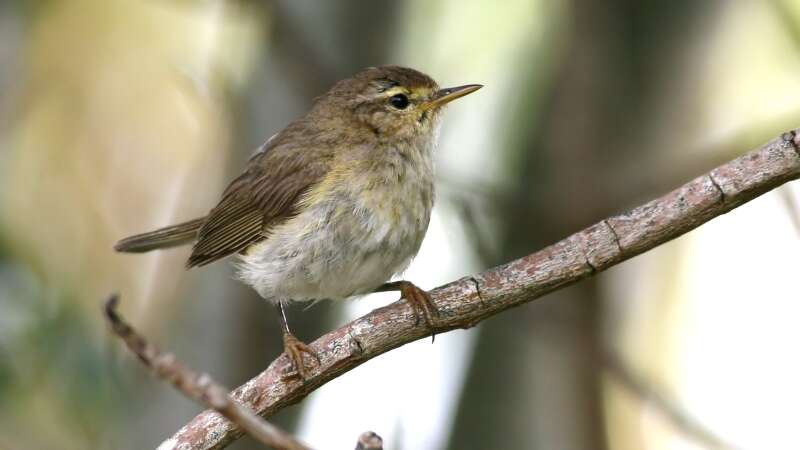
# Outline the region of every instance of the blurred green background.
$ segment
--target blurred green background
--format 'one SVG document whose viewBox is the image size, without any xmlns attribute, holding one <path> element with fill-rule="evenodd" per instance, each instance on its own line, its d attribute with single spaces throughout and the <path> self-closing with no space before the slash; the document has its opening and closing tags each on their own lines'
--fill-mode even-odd
<svg viewBox="0 0 800 450">
<path fill-rule="evenodd" d="M 205 214 L 254 148 L 309 108 L 313 99 L 336 81 L 374 64 L 402 64 L 430 73 L 443 86 L 480 83 L 487 87 L 448 108 L 437 158 L 438 201 L 428 236 L 407 277 L 427 289 L 537 250 L 585 226 L 661 194 L 800 123 L 800 1 L 645 0 L 377 1 L 0 0 L 0 449 L 152 449 L 202 409 L 150 375 L 109 334 L 99 312 L 102 299 L 119 291 L 124 315 L 150 339 L 229 386 L 237 386 L 264 369 L 283 347 L 272 307 L 235 281 L 226 262 L 185 273 L 186 248 L 135 256 L 114 254 L 112 245 L 120 237 Z M 797 423 L 800 400 L 797 317 L 798 187 L 791 183 L 677 240 L 589 280 L 492 319 L 476 328 L 414 343 L 380 357 L 338 379 L 272 418 L 318 449 L 352 448 L 359 432 L 372 429 L 383 436 L 387 449 L 800 449 Z M 295 333 L 306 342 L 396 297 L 385 294 L 289 311 Z M 243 438 L 232 449 L 259 448 Z"/>
</svg>

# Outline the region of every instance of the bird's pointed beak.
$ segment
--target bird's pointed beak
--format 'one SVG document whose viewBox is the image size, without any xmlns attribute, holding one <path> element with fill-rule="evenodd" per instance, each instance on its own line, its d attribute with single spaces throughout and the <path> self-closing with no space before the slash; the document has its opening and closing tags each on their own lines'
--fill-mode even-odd
<svg viewBox="0 0 800 450">
<path fill-rule="evenodd" d="M 422 105 L 423 110 L 427 110 L 440 107 L 454 100 L 472 93 L 483 87 L 483 85 L 477 84 L 470 84 L 461 86 L 442 89 L 435 92 L 429 101 Z"/>
</svg>

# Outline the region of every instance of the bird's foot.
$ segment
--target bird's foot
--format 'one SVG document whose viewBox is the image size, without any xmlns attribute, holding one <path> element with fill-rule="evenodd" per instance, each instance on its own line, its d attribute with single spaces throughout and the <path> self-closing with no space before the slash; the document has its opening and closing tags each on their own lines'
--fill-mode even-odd
<svg viewBox="0 0 800 450">
<path fill-rule="evenodd" d="M 440 314 L 427 291 L 422 289 L 410 282 L 405 280 L 388 282 L 376 288 L 375 292 L 400 291 L 401 297 L 409 303 L 415 315 L 416 319 L 415 325 L 419 325 L 420 321 L 424 320 L 428 328 L 431 330 L 432 342 L 435 338 L 435 330 Z"/>
<path fill-rule="evenodd" d="M 316 352 L 308 345 L 299 340 L 292 334 L 288 332 L 284 332 L 283 336 L 284 348 L 285 353 L 289 359 L 294 371 L 287 374 L 284 378 L 291 379 L 295 379 L 299 377 L 302 381 L 306 379 L 306 366 L 303 357 L 304 353 L 315 359 L 318 365 L 320 364 L 320 359 Z"/>
<path fill-rule="evenodd" d="M 401 297 L 408 301 L 414 311 L 416 318 L 415 324 L 419 324 L 422 319 L 428 324 L 432 326 L 435 320 L 434 317 L 439 317 L 439 313 L 432 301 L 430 295 L 424 290 L 410 282 L 402 282 L 400 289 L 401 293 Z"/>
<path fill-rule="evenodd" d="M 420 321 L 424 320 L 426 324 L 431 331 L 432 343 L 435 339 L 435 326 L 440 316 L 439 312 L 427 291 L 424 290 L 412 283 L 407 281 L 401 281 L 399 285 L 401 296 L 409 303 L 413 310 L 416 317 L 415 325 L 419 325 Z"/>
</svg>

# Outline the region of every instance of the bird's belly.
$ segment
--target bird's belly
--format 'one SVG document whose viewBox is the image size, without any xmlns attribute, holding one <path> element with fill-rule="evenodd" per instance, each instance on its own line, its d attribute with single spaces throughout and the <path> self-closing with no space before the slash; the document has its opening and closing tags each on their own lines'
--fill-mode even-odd
<svg viewBox="0 0 800 450">
<path fill-rule="evenodd" d="M 428 225 L 431 207 L 411 203 L 408 198 L 402 199 L 394 198 L 387 202 L 372 203 L 362 193 L 356 202 L 344 194 L 312 207 L 273 230 L 265 241 L 254 246 L 243 256 L 239 269 L 239 277 L 258 291 L 261 296 L 275 301 L 282 300 L 304 301 L 322 299 L 338 299 L 370 292 L 396 274 L 404 270 L 418 251 Z"/>
</svg>

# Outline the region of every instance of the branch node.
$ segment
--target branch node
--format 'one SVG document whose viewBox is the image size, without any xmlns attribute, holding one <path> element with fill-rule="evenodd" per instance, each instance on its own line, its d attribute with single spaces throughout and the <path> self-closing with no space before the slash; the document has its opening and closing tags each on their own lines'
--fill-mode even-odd
<svg viewBox="0 0 800 450">
<path fill-rule="evenodd" d="M 352 330 L 348 330 L 348 336 L 350 337 L 351 343 L 350 347 L 351 351 L 351 356 L 360 357 L 364 354 L 365 350 L 363 345 L 361 341 L 353 334 Z"/>
<path fill-rule="evenodd" d="M 785 143 L 791 146 L 799 158 L 800 156 L 800 136 L 794 129 L 783 134 L 782 137 Z"/>
<path fill-rule="evenodd" d="M 476 294 L 478 297 L 481 304 L 485 304 L 485 300 L 482 293 L 480 283 L 475 276 L 471 276 L 467 278 L 474 284 Z"/>
<path fill-rule="evenodd" d="M 590 276 L 592 276 L 599 272 L 599 268 L 594 265 L 591 260 L 589 256 L 589 253 L 585 252 L 583 254 L 586 263 L 590 270 Z"/>
<path fill-rule="evenodd" d="M 615 243 L 619 252 L 619 254 L 624 254 L 624 251 L 622 247 L 619 235 L 608 219 L 605 219 L 601 222 L 606 225 L 611 232 L 612 235 Z"/>
<path fill-rule="evenodd" d="M 708 177 L 711 183 L 718 191 L 720 195 L 720 203 L 724 204 L 726 201 L 727 197 L 724 191 L 721 186 L 715 178 L 712 171 L 708 173 Z"/>
<path fill-rule="evenodd" d="M 383 442 L 381 437 L 375 433 L 371 431 L 367 431 L 360 435 L 355 450 L 383 450 Z"/>
<path fill-rule="evenodd" d="M 796 152 L 800 155 L 800 150 L 798 150 L 798 146 L 800 146 L 800 135 L 799 137 L 793 129 L 782 134 L 781 138 L 783 139 L 784 143 L 792 146 Z"/>
</svg>

